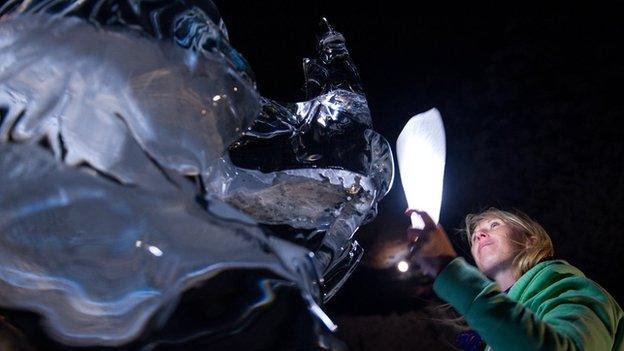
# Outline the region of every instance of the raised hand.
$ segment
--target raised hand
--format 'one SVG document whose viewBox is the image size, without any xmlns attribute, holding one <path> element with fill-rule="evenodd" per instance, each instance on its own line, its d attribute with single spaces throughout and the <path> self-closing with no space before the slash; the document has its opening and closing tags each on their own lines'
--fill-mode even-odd
<svg viewBox="0 0 624 351">
<path fill-rule="evenodd" d="M 436 224 L 426 212 L 412 209 L 407 209 L 405 213 L 408 217 L 415 213 L 421 217 L 425 225 L 423 229 L 419 229 L 411 227 L 407 229 L 407 237 L 409 242 L 410 254 L 410 259 L 420 266 L 421 270 L 428 275 L 435 278 L 444 267 L 452 260 L 458 256 L 451 243 L 446 233 L 442 227 Z"/>
</svg>

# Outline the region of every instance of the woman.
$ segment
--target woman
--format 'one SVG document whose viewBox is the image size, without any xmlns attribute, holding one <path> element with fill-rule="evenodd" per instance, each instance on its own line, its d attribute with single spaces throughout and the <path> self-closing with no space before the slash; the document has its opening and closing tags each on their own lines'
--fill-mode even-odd
<svg viewBox="0 0 624 351">
<path fill-rule="evenodd" d="M 613 298 L 602 288 L 565 261 L 552 259 L 553 249 L 549 236 L 540 225 L 526 216 L 492 208 L 484 212 L 466 216 L 466 232 L 478 270 L 469 264 L 455 252 L 443 228 L 436 225 L 424 211 L 408 210 L 406 214 L 418 213 L 426 224 L 423 230 L 408 228 L 408 237 L 412 243 L 413 259 L 425 273 L 435 278 L 433 287 L 438 296 L 452 305 L 465 319 L 469 326 L 477 332 L 487 345 L 486 349 L 509 350 L 624 350 L 624 314 Z"/>
</svg>

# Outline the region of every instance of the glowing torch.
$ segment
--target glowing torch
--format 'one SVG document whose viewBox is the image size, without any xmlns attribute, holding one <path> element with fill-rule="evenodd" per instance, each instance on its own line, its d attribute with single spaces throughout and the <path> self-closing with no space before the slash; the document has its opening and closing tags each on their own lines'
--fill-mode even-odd
<svg viewBox="0 0 624 351">
<path fill-rule="evenodd" d="M 442 196 L 446 149 L 445 131 L 439 111 L 435 108 L 411 118 L 404 127 L 397 140 L 396 150 L 401 181 L 409 208 L 426 211 L 437 224 L 439 220 Z M 419 215 L 413 213 L 411 217 L 412 227 L 421 229 L 425 226 Z M 401 261 L 397 267 L 402 272 L 406 271 L 407 262 Z"/>
</svg>

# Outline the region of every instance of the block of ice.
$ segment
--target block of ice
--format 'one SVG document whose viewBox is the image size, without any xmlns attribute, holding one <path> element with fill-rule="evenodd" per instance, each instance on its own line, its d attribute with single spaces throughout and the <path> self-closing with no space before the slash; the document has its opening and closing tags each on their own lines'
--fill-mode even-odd
<svg viewBox="0 0 624 351">
<path fill-rule="evenodd" d="M 229 45 L 227 31 L 214 5 L 208 1 L 9 1 L 0 8 L 0 262 L 0 307 L 40 313 L 47 332 L 63 344 L 80 346 L 125 344 L 167 320 L 183 291 L 206 284 L 223 271 L 269 271 L 272 279 L 297 287 L 312 314 L 331 329 L 333 325 L 318 306 L 334 294 L 357 264 L 362 252 L 353 235 L 359 226 L 375 217 L 376 205 L 392 185 L 392 155 L 387 141 L 373 130 L 369 111 L 343 37 L 326 24 L 318 46 L 319 58 L 304 61 L 308 101 L 286 104 L 259 97 L 252 72 L 245 60 Z M 244 326 L 251 310 L 265 306 L 250 299 L 235 324 Z"/>
</svg>

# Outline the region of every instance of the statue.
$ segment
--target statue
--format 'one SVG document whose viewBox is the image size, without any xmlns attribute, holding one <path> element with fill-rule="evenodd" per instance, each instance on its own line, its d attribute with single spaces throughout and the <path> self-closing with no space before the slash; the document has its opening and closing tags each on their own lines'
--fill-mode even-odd
<svg viewBox="0 0 624 351">
<path fill-rule="evenodd" d="M 206 0 L 74 0 L 8 1 L 0 10 L 0 290 L 0 308 L 29 311 L 41 316 L 46 334 L 61 344 L 71 346 L 122 346 L 142 338 L 154 346 L 160 342 L 144 335 L 163 326 L 173 314 L 183 293 L 215 281 L 229 272 L 253 273 L 256 293 L 251 293 L 244 307 L 230 313 L 228 324 L 217 321 L 186 339 L 233 334 L 244 327 L 254 311 L 269 307 L 278 290 L 285 287 L 297 290 L 321 329 L 331 330 L 336 327 L 320 308 L 340 287 L 358 263 L 363 251 L 353 236 L 358 227 L 375 217 L 377 203 L 392 186 L 393 160 L 388 142 L 373 130 L 370 115 L 360 81 L 341 34 L 324 21 L 318 47 L 319 59 L 303 60 L 307 101 L 283 104 L 260 96 L 249 64 L 229 43 L 227 30 L 214 4 Z M 248 286 L 235 279 L 226 284 Z M 218 293 L 210 303 L 220 304 Z"/>
</svg>

